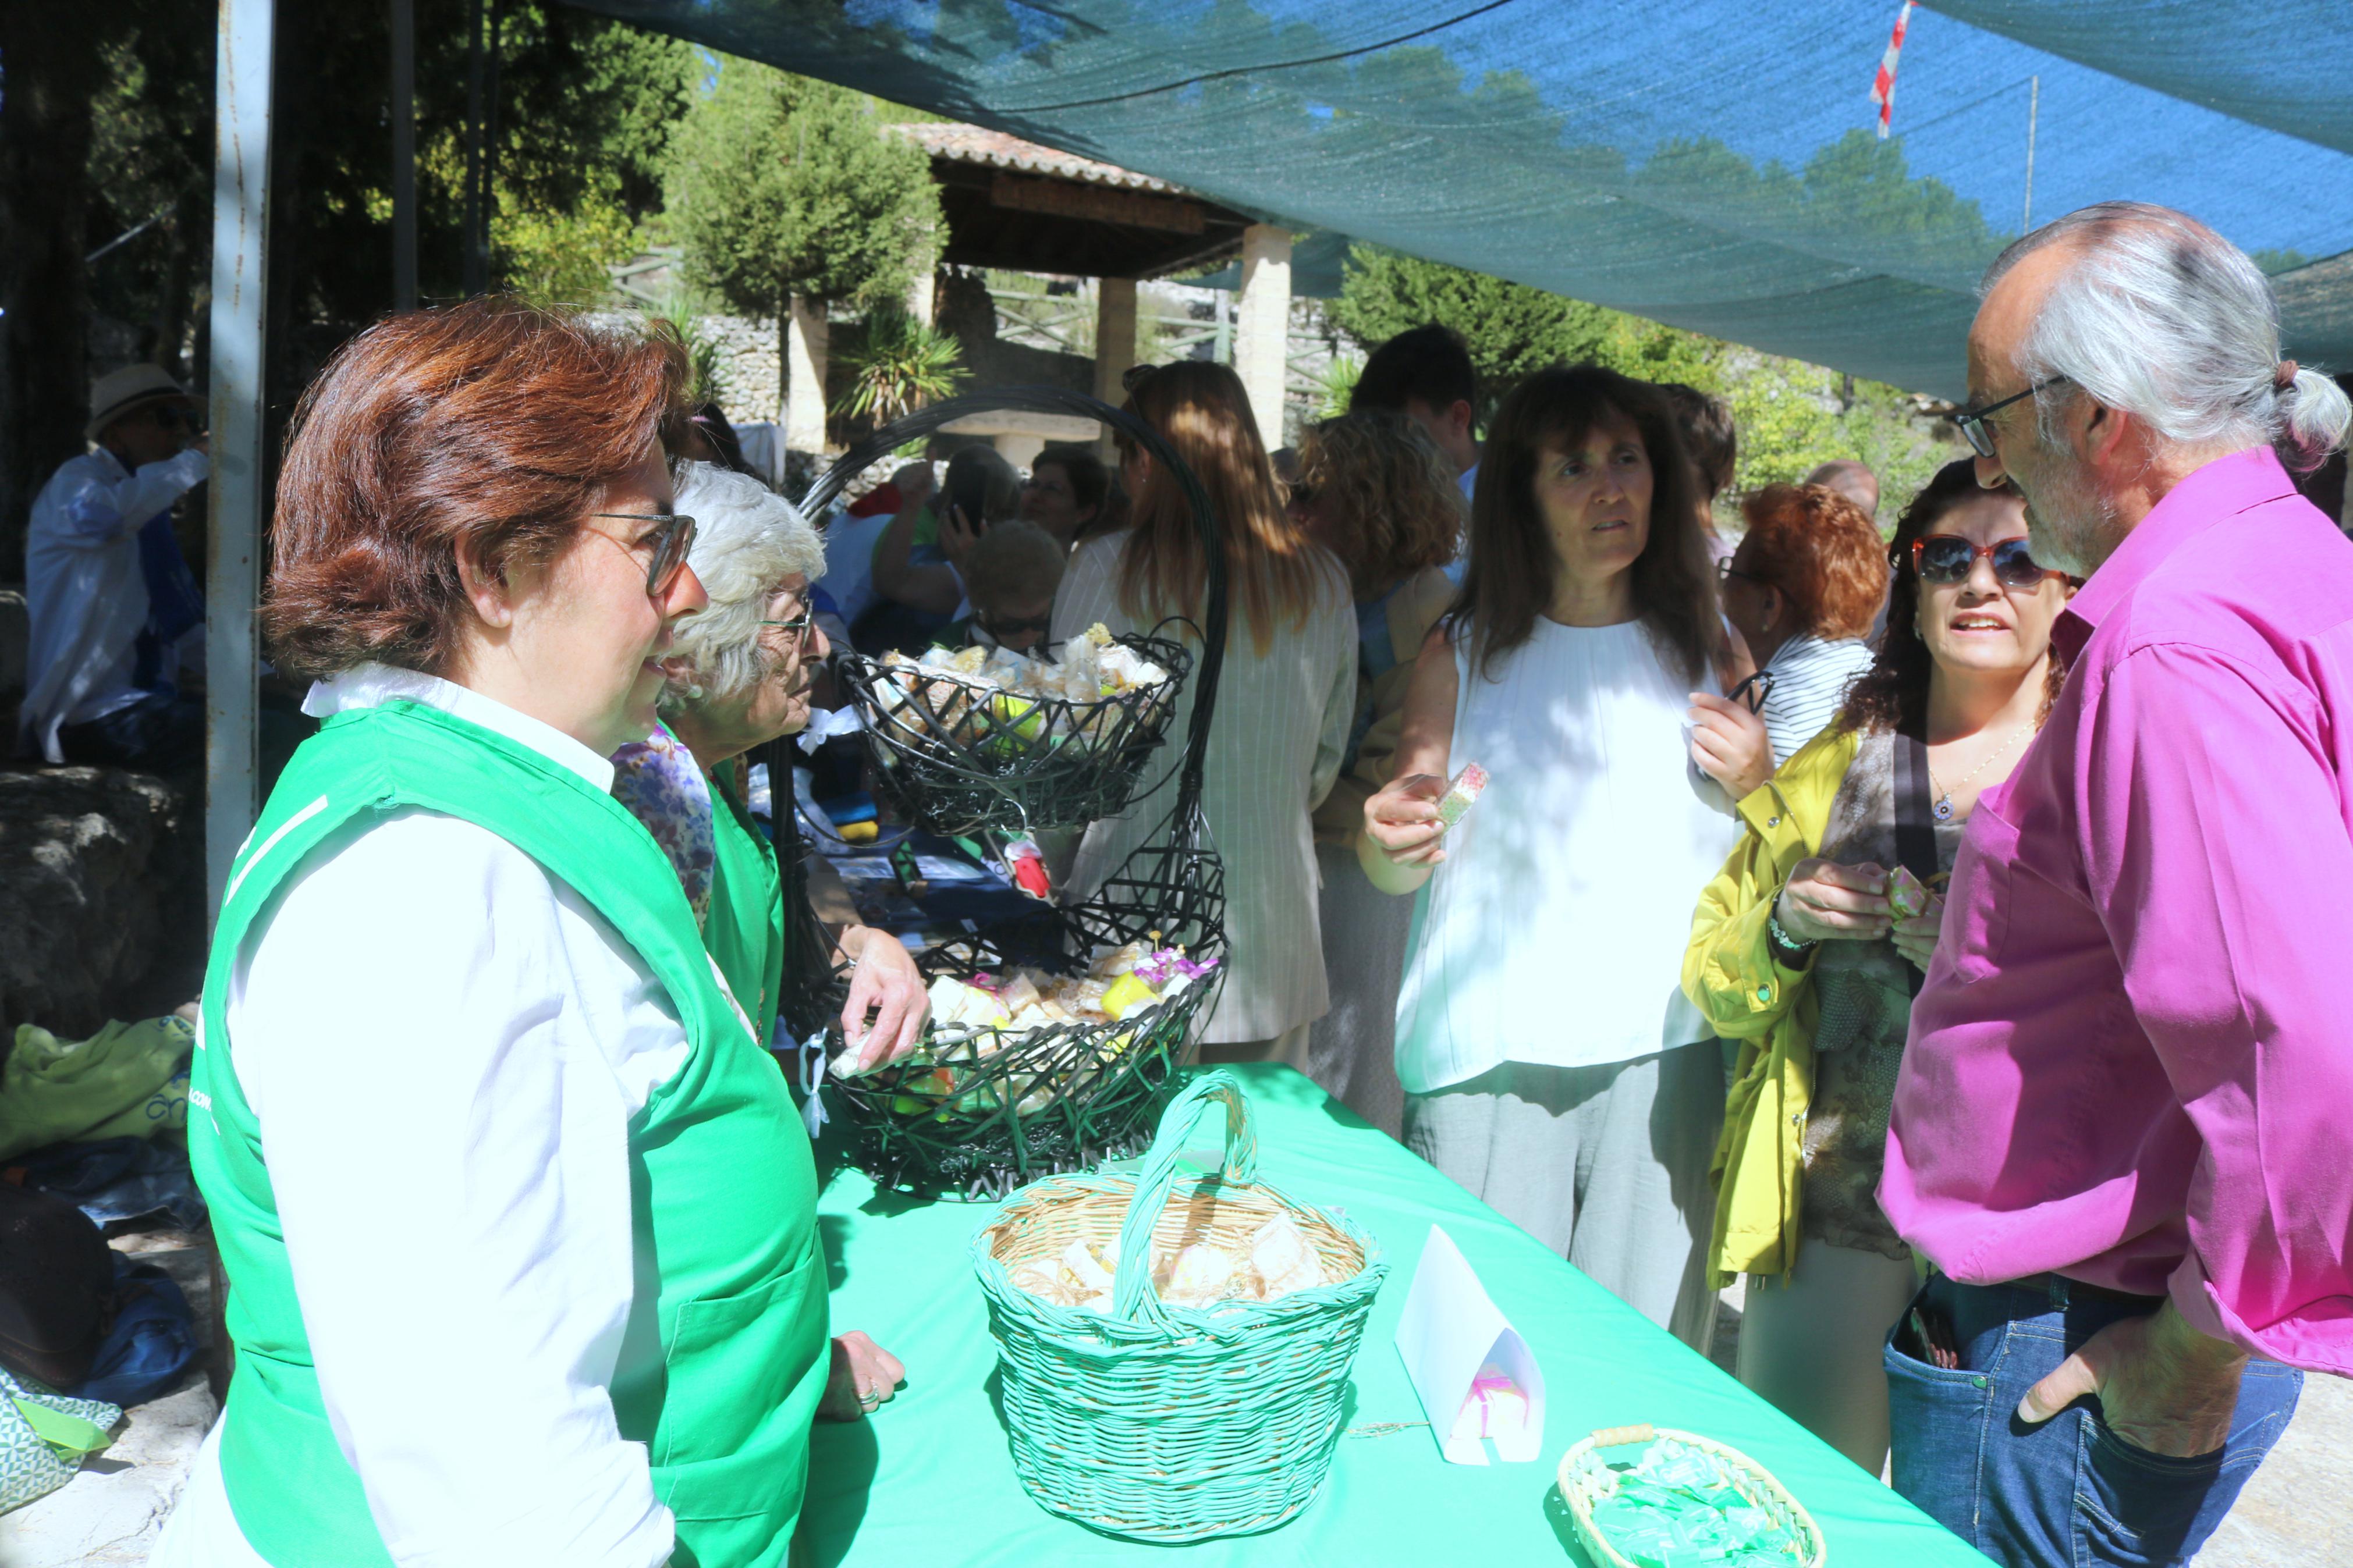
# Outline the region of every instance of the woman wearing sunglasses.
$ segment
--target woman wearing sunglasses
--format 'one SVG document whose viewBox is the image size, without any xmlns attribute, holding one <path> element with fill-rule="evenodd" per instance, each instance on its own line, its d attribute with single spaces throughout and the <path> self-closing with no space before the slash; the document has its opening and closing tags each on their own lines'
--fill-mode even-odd
<svg viewBox="0 0 2353 1568">
<path fill-rule="evenodd" d="M 1739 1360 L 1741 1380 L 1875 1476 L 1887 1455 L 1889 1420 L 1881 1346 L 1915 1289 L 1912 1260 L 1875 1203 L 1889 1111 L 1914 993 L 1937 939 L 1941 898 L 1914 891 L 1903 873 L 1941 889 L 1977 796 L 2008 776 L 2040 725 L 2063 675 L 2050 631 L 2072 588 L 2028 554 L 2023 504 L 2014 489 L 1981 490 L 1967 460 L 1946 466 L 1904 513 L 1890 554 L 1894 572 L 1884 644 L 1837 720 L 1738 805 L 1748 832 L 1701 900 L 1684 966 L 1684 990 L 1722 1036 L 1742 1042 L 1715 1165 L 1719 1198 L 1710 1255 L 1716 1284 L 1749 1275 Z"/>
<path fill-rule="evenodd" d="M 827 1310 L 809 1144 L 774 1063 L 720 981 L 669 860 L 611 794 L 610 752 L 651 731 L 674 624 L 704 604 L 660 442 L 688 369 L 675 336 L 619 331 L 497 300 L 391 318 L 343 347 L 297 409 L 279 487 L 267 630 L 278 665 L 314 679 L 308 708 L 326 721 L 283 773 L 227 881 L 205 987 L 189 1137 L 230 1282 L 235 1380 L 156 1560 L 183 1564 L 466 1561 L 782 1563 L 799 1510 L 811 1419 L 828 1382 Z M 466 1433 L 483 1417 L 496 1428 L 496 1463 Z"/>
</svg>

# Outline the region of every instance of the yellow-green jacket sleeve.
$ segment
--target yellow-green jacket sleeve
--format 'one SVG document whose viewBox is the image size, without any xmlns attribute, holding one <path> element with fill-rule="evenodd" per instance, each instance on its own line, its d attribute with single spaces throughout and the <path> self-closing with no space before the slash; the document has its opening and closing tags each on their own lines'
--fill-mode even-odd
<svg viewBox="0 0 2353 1568">
<path fill-rule="evenodd" d="M 1855 735 L 1832 731 L 1809 744 L 1737 807 L 1747 831 L 1699 900 L 1683 973 L 1685 993 L 1720 1037 L 1741 1042 L 1712 1172 L 1718 1199 L 1710 1245 L 1710 1267 L 1718 1289 L 1739 1272 L 1786 1274 L 1793 1264 L 1798 1243 L 1801 1142 L 1810 1095 L 1817 1014 L 1809 970 L 1790 970 L 1775 958 L 1767 935 L 1767 916 L 1794 866 L 1816 851 L 1833 800 L 1858 746 Z"/>
</svg>

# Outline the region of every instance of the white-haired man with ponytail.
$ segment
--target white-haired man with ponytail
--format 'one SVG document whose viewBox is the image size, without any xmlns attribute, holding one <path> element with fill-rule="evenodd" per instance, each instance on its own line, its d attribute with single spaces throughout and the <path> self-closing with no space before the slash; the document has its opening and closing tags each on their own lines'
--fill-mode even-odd
<svg viewBox="0 0 2353 1568">
<path fill-rule="evenodd" d="M 2329 378 L 2280 357 L 2275 308 L 2263 275 L 2231 243 L 2177 211 L 2119 202 L 2076 212 L 2014 243 L 1989 269 L 1968 344 L 1969 406 L 1957 416 L 1989 486 L 2007 476 L 2025 494 L 2033 558 L 2086 579 L 2052 634 L 2072 666 L 2063 689 L 2010 781 L 1983 794 L 1968 824 L 1896 1089 L 1880 1201 L 1894 1226 L 1936 1268 L 1889 1345 L 1895 1486 L 1989 1555 L 2008 1564 L 2185 1563 L 2212 1531 L 2293 1414 L 2303 1373 L 2353 1373 L 2353 1169 L 2344 1120 L 2353 1100 L 2341 912 L 2353 890 L 2353 547 L 2293 483 L 2344 442 L 2348 402 Z"/>
</svg>

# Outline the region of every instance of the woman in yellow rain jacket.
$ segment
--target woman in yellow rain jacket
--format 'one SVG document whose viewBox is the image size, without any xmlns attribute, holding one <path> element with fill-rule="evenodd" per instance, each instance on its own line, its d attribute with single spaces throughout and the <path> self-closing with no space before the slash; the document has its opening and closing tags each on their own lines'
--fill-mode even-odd
<svg viewBox="0 0 2353 1568">
<path fill-rule="evenodd" d="M 1881 1347 L 1915 1287 L 1909 1251 L 1880 1212 L 1875 1196 L 1913 991 L 1934 950 L 1941 905 L 1927 902 L 1947 874 L 1975 802 L 2007 778 L 2036 731 L 2058 679 L 2049 634 L 2069 589 L 2031 559 L 2021 502 L 2013 493 L 1980 490 L 1968 462 L 1947 466 L 1908 508 L 1896 533 L 1887 630 L 1874 665 L 1857 681 L 1840 717 L 1737 806 L 1748 832 L 1698 904 L 1683 987 L 1717 1033 L 1741 1045 L 1713 1173 L 1719 1196 L 1708 1258 L 1717 1284 L 1749 1276 L 1738 1365 L 1742 1381 L 1875 1475 L 1888 1447 L 1887 1390 Z M 1898 797 L 1905 800 L 1920 888 L 1898 886 Z M 1728 612 L 1741 616 L 1734 595 L 1767 592 L 1736 574 L 1727 587 Z"/>
</svg>

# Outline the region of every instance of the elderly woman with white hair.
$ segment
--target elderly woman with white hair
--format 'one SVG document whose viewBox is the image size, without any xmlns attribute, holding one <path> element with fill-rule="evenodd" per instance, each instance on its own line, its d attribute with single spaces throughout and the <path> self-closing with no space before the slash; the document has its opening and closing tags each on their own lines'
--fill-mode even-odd
<svg viewBox="0 0 2353 1568">
<path fill-rule="evenodd" d="M 698 521 L 688 562 L 710 597 L 707 608 L 680 620 L 662 666 L 670 679 L 659 703 L 663 728 L 617 753 L 616 794 L 648 827 L 676 866 L 721 975 L 763 1040 L 772 1038 L 790 957 L 787 934 L 799 923 L 786 909 L 785 868 L 748 809 L 741 757 L 754 747 L 805 728 L 810 715 L 809 686 L 830 647 L 807 603 L 809 586 L 826 569 L 818 533 L 788 503 L 751 477 L 690 461 L 680 466 L 677 507 Z M 851 980 L 842 1026 L 860 1062 L 886 1060 L 913 1043 L 928 1016 L 923 982 L 902 945 L 888 933 L 851 922 L 833 934 Z"/>
</svg>

